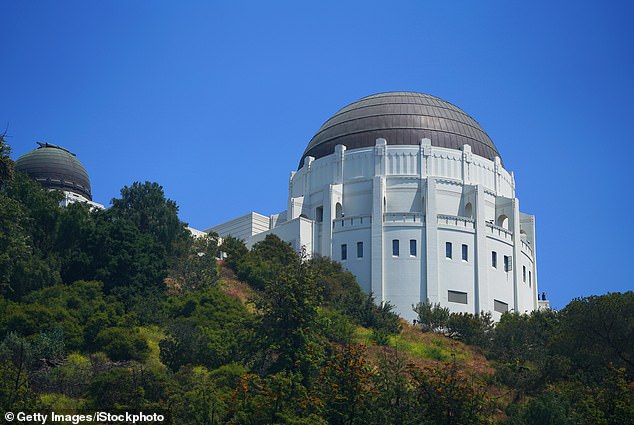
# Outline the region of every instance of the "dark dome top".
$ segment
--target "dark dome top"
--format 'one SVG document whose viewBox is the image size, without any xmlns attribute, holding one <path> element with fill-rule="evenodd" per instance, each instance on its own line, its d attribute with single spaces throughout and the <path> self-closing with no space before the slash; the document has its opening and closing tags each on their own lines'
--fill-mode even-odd
<svg viewBox="0 0 634 425">
<path fill-rule="evenodd" d="M 299 168 L 303 166 L 304 158 L 308 156 L 319 158 L 333 153 L 336 145 L 341 144 L 350 149 L 374 146 L 377 138 L 385 138 L 388 145 L 419 145 L 422 138 L 430 138 L 432 146 L 459 149 L 466 144 L 470 145 L 474 154 L 493 160 L 496 156 L 500 156 L 494 144 L 477 122 L 459 108 L 448 102 L 430 95 L 412 92 L 387 92 L 368 96 L 345 107 L 324 123 L 308 145 L 300 161 Z"/>
<path fill-rule="evenodd" d="M 37 181 L 44 187 L 48 189 L 57 189 L 75 193 L 92 201 L 90 182 L 87 172 L 75 155 L 66 149 L 52 144 L 38 142 L 39 148 L 25 154 L 16 160 L 15 166 L 15 170 L 23 172 L 27 174 L 33 179 Z"/>
</svg>

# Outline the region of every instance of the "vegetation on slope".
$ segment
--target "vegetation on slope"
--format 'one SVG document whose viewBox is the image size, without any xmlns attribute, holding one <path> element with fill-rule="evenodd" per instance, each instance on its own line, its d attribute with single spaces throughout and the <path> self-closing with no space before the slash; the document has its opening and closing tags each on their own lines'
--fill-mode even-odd
<svg viewBox="0 0 634 425">
<path fill-rule="evenodd" d="M 612 294 L 575 300 L 560 312 L 539 312 L 528 315 L 505 314 L 495 327 L 487 315 L 457 315 L 428 304 L 417 305 L 420 325 L 405 324 L 393 313 L 390 305 L 377 306 L 372 296 L 363 293 L 352 275 L 328 258 L 306 259 L 273 235 L 248 250 L 241 241 L 228 237 L 219 248 L 216 235 L 194 240 L 177 217 L 178 208 L 156 183 L 136 183 L 124 188 L 107 211 L 92 211 L 79 203 L 60 209 L 58 194 L 41 190 L 37 184 L 13 170 L 8 146 L 0 138 L 0 411 L 163 411 L 174 424 L 466 424 L 497 423 L 520 424 L 632 424 L 634 400 L 633 365 L 634 293 Z M 223 263 L 215 261 L 220 249 L 229 255 Z"/>
</svg>

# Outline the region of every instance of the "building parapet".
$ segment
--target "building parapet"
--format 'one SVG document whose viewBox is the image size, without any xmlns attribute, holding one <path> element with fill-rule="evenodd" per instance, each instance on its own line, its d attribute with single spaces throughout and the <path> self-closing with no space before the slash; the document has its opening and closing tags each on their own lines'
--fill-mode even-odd
<svg viewBox="0 0 634 425">
<path fill-rule="evenodd" d="M 383 214 L 383 219 L 384 223 L 413 223 L 420 224 L 424 223 L 425 219 L 425 215 L 421 213 L 405 212 L 391 212 Z"/>
<path fill-rule="evenodd" d="M 502 239 L 507 240 L 513 242 L 513 232 L 500 226 L 494 224 L 486 221 L 486 225 L 488 233 L 498 237 Z"/>
<path fill-rule="evenodd" d="M 521 247 L 522 251 L 525 251 L 531 254 L 530 255 L 532 258 L 533 251 L 532 246 L 531 248 L 530 244 L 523 240 L 521 240 Z"/>
<path fill-rule="evenodd" d="M 437 223 L 440 225 L 445 225 L 465 228 L 473 230 L 475 227 L 475 220 L 467 217 L 455 216 L 451 215 L 439 214 L 437 216 Z"/>
<path fill-rule="evenodd" d="M 371 223 L 371 215 L 361 215 L 359 216 L 353 216 L 347 217 L 337 218 L 333 220 L 333 229 L 342 230 L 359 227 L 368 227 Z"/>
</svg>

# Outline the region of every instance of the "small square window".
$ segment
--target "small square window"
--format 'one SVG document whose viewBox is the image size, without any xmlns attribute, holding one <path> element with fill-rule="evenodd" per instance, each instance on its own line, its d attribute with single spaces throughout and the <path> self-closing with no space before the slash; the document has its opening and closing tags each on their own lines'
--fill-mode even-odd
<svg viewBox="0 0 634 425">
<path fill-rule="evenodd" d="M 347 260 L 347 244 L 342 244 L 341 247 L 341 260 Z"/>
<path fill-rule="evenodd" d="M 411 239 L 413 240 L 410 240 L 410 256 L 416 256 L 417 254 L 417 242 L 415 239 Z"/>
<path fill-rule="evenodd" d="M 392 255 L 395 256 L 399 256 L 400 254 L 399 240 L 397 239 L 396 239 L 392 241 Z"/>
<path fill-rule="evenodd" d="M 357 258 L 362 258 L 363 256 L 363 242 L 357 242 Z"/>
<path fill-rule="evenodd" d="M 464 244 L 462 244 L 462 260 L 464 261 L 468 261 L 468 245 Z"/>
<path fill-rule="evenodd" d="M 492 250 L 491 263 L 493 268 L 497 268 L 497 252 L 493 251 Z"/>
<path fill-rule="evenodd" d="M 450 242 L 446 242 L 446 258 L 452 259 L 452 243 Z"/>
</svg>

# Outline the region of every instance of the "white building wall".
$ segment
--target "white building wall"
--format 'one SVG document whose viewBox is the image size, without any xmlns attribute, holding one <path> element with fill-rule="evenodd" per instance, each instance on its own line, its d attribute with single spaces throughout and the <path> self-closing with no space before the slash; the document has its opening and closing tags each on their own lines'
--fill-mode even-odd
<svg viewBox="0 0 634 425">
<path fill-rule="evenodd" d="M 288 210 L 286 216 L 276 214 L 271 230 L 263 228 L 259 234 L 253 221 L 247 221 L 248 244 L 262 240 L 266 234 L 275 233 L 298 249 L 304 246 L 312 253 L 331 256 L 354 274 L 365 292 L 373 291 L 378 302 L 388 301 L 396 306 L 397 312 L 407 319 L 415 318 L 411 305 L 428 300 L 438 302 L 456 312 L 491 311 L 497 321 L 502 314 L 494 308 L 507 305 L 508 310 L 524 312 L 537 308 L 537 272 L 535 262 L 535 238 L 534 217 L 520 212 L 512 173 L 507 172 L 498 157 L 493 161 L 472 154 L 468 144 L 461 151 L 431 146 L 429 139 L 423 139 L 419 146 L 388 145 L 384 139 L 378 139 L 375 147 L 348 150 L 339 144 L 333 154 L 317 159 L 307 157 L 302 168 L 292 173 L 289 182 Z M 467 294 L 465 302 L 449 301 L 449 291 Z M 234 221 L 215 227 L 240 232 L 242 228 Z M 452 242 L 452 259 L 446 259 L 446 242 Z M 399 240 L 399 256 L 392 255 L 393 240 Z M 409 240 L 416 240 L 416 255 L 410 256 Z M 504 271 L 504 256 L 511 258 L 512 270 Z M 492 251 L 497 252 L 497 268 L 491 266 Z M 467 245 L 468 259 L 462 260 L 462 244 Z M 357 259 L 357 245 L 363 243 L 363 256 Z M 345 243 L 348 257 L 341 259 L 341 247 Z M 526 267 L 526 283 L 523 272 Z"/>
<path fill-rule="evenodd" d="M 229 221 L 212 227 L 205 230 L 206 233 L 215 232 L 221 237 L 232 236 L 242 240 L 247 241 L 253 236 L 269 230 L 270 222 L 269 217 L 253 212 Z"/>
</svg>

